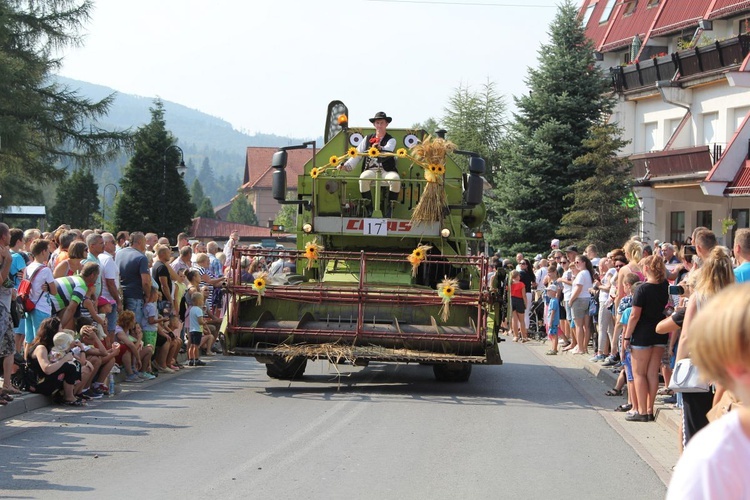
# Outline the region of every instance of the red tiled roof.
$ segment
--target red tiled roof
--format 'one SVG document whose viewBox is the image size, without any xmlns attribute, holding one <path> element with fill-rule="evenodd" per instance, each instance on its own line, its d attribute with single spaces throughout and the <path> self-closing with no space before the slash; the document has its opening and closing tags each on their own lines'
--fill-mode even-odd
<svg viewBox="0 0 750 500">
<path fill-rule="evenodd" d="M 247 147 L 245 173 L 242 189 L 255 188 L 270 188 L 272 176 L 271 160 L 273 155 L 279 149 L 272 147 Z M 287 185 L 289 189 L 297 190 L 297 177 L 303 173 L 305 163 L 312 158 L 312 152 L 308 149 L 299 149 L 297 150 L 288 150 L 287 175 Z"/>
<path fill-rule="evenodd" d="M 193 219 L 191 228 L 190 235 L 197 238 L 228 238 L 232 231 L 237 230 L 240 238 L 250 238 L 269 237 L 269 227 L 253 226 L 200 217 Z M 276 236 L 289 236 L 285 235 L 276 234 Z"/>
<path fill-rule="evenodd" d="M 750 160 L 745 160 L 744 164 L 740 168 L 734 180 L 725 188 L 725 194 L 738 195 L 750 195 Z"/>
<path fill-rule="evenodd" d="M 608 52 L 628 46 L 632 41 L 633 37 L 637 36 L 643 40 L 645 36 L 654 37 L 677 33 L 686 29 L 694 29 L 700 19 L 717 19 L 737 15 L 738 12 L 750 10 L 750 0 L 661 0 L 657 6 L 647 8 L 648 1 L 640 0 L 634 12 L 628 16 L 624 16 L 624 9 L 621 8 L 622 0 L 618 0 L 607 23 L 599 24 L 602 12 L 607 4 L 607 0 L 598 0 L 586 28 L 586 33 L 600 52 Z M 590 2 L 585 2 L 579 13 L 584 13 Z"/>
</svg>

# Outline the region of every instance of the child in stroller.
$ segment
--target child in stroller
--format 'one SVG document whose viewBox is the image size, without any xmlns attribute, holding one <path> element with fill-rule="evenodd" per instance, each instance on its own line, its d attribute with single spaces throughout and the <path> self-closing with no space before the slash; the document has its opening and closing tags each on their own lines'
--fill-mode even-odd
<svg viewBox="0 0 750 500">
<path fill-rule="evenodd" d="M 539 298 L 533 301 L 530 307 L 530 312 L 529 316 L 530 320 L 529 331 L 529 335 L 544 343 L 547 339 L 546 327 L 544 323 L 545 303 L 543 296 L 539 296 Z"/>
</svg>

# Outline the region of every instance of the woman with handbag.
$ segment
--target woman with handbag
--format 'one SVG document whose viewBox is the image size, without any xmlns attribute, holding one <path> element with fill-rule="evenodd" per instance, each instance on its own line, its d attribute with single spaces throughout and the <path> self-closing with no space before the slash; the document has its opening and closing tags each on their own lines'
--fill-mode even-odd
<svg viewBox="0 0 750 500">
<path fill-rule="evenodd" d="M 676 362 L 692 356 L 689 350 L 689 338 L 691 324 L 696 315 L 705 305 L 708 299 L 716 295 L 719 291 L 733 283 L 735 279 L 731 260 L 722 247 L 716 246 L 711 251 L 698 271 L 695 287 L 687 306 L 684 322 L 676 357 Z M 706 415 L 713 405 L 713 394 L 710 390 L 706 392 L 682 392 L 682 442 L 683 448 L 697 432 L 709 423 Z"/>
</svg>

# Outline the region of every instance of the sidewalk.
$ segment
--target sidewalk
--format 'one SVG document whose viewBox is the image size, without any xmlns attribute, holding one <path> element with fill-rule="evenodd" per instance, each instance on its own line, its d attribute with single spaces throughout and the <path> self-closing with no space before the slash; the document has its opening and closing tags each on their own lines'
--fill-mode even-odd
<svg viewBox="0 0 750 500">
<path fill-rule="evenodd" d="M 588 361 L 594 354 L 582 355 L 574 355 L 562 351 L 556 356 L 548 356 L 544 354 L 549 350 L 549 343 L 543 343 L 539 341 L 532 341 L 526 344 L 527 348 L 533 349 L 541 356 L 546 359 L 551 360 L 556 359 L 563 362 L 568 366 L 574 366 L 584 370 L 603 382 L 610 388 L 614 387 L 618 378 L 618 374 L 610 367 L 603 367 L 600 362 L 594 362 Z M 661 402 L 664 398 L 658 395 L 655 407 L 655 416 L 656 422 L 675 432 L 678 432 L 681 418 L 679 410 L 668 404 L 666 405 Z M 613 407 L 620 403 L 620 398 L 612 398 L 612 403 L 616 402 Z M 623 388 L 623 402 L 626 402 L 626 388 Z M 508 341 L 512 341 L 512 337 L 505 337 Z"/>
<path fill-rule="evenodd" d="M 0 422 L 4 421 L 22 414 L 36 410 L 43 407 L 55 405 L 52 398 L 43 395 L 30 393 L 26 392 L 19 396 L 14 396 L 14 400 L 6 405 L 0 407 Z M 114 375 L 115 379 L 116 387 L 115 395 L 117 395 L 139 389 L 141 387 L 149 387 L 153 385 L 180 375 L 182 373 L 189 370 L 186 364 L 186 355 L 182 352 L 178 357 L 179 361 L 184 364 L 186 368 L 172 374 L 158 374 L 157 378 L 139 383 L 123 383 L 125 378 L 124 369 L 120 373 Z M 102 400 L 107 399 L 115 396 L 103 396 Z M 207 358 L 203 357 L 204 360 L 213 358 Z M 217 358 L 222 355 L 217 354 Z M 95 402 L 100 400 L 92 400 Z"/>
</svg>

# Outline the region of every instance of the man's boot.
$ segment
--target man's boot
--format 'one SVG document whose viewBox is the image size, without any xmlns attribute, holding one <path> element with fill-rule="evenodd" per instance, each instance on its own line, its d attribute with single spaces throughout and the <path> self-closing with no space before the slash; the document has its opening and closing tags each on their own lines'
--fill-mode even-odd
<svg viewBox="0 0 750 500">
<path fill-rule="evenodd" d="M 389 191 L 387 200 L 387 204 L 385 214 L 385 218 L 391 218 L 393 214 L 393 209 L 396 202 L 398 198 L 399 193 L 397 192 Z"/>
<path fill-rule="evenodd" d="M 371 191 L 361 192 L 361 196 L 363 201 L 363 209 L 365 217 L 371 217 L 373 211 L 373 207 Z"/>
</svg>

